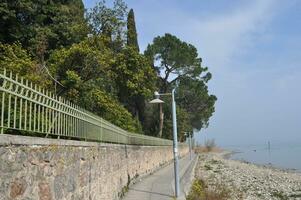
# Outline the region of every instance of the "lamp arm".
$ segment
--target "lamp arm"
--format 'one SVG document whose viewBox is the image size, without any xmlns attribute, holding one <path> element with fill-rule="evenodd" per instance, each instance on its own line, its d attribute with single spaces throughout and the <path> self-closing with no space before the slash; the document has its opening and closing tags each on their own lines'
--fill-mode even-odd
<svg viewBox="0 0 301 200">
<path fill-rule="evenodd" d="M 172 93 L 159 93 L 159 96 L 168 96 L 172 95 Z"/>
</svg>

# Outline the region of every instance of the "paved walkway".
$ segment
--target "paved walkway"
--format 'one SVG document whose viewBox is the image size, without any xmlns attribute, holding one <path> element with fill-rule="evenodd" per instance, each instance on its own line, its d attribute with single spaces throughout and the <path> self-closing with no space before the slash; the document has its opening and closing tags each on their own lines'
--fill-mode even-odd
<svg viewBox="0 0 301 200">
<path fill-rule="evenodd" d="M 174 164 L 172 163 L 167 166 L 161 169 L 153 174 L 142 179 L 142 181 L 130 186 L 128 193 L 125 196 L 123 200 L 174 200 Z M 189 176 L 189 169 L 191 172 L 192 166 L 192 161 L 195 157 L 191 160 L 189 154 L 183 158 L 179 160 L 179 164 L 180 178 L 182 179 L 180 183 L 181 189 L 181 194 L 179 199 L 186 199 L 182 197 L 184 195 L 183 191 L 184 185 L 188 183 L 185 181 L 190 181 L 190 178 L 182 178 L 185 173 L 185 176 Z"/>
</svg>

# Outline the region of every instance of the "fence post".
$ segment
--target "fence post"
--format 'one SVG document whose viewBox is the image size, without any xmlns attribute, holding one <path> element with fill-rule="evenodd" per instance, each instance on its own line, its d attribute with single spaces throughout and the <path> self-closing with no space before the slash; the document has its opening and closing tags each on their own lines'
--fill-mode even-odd
<svg viewBox="0 0 301 200">
<path fill-rule="evenodd" d="M 5 102 L 5 94 L 6 93 L 2 92 L 2 101 L 1 116 L 1 134 L 5 133 L 4 132 L 4 112 L 5 106 L 4 108 Z"/>
</svg>

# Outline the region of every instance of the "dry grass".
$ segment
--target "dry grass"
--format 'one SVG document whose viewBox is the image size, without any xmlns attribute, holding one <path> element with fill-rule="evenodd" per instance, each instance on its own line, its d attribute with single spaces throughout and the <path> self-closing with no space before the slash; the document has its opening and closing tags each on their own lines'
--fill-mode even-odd
<svg viewBox="0 0 301 200">
<path fill-rule="evenodd" d="M 230 198 L 230 192 L 225 186 L 221 185 L 216 185 L 215 189 L 213 191 L 208 189 L 207 185 L 203 181 L 199 179 L 200 180 L 195 180 L 192 186 L 191 190 L 189 194 L 186 198 L 186 200 L 226 200 Z"/>
<path fill-rule="evenodd" d="M 210 148 L 203 146 L 198 146 L 194 148 L 195 153 L 203 153 L 214 152 L 219 153 L 223 151 L 224 151 L 224 150 L 218 147 L 214 147 Z"/>
<path fill-rule="evenodd" d="M 216 152 L 219 153 L 223 151 L 221 148 L 217 147 L 217 146 L 214 139 L 209 139 L 204 142 L 204 146 L 200 145 L 197 145 L 195 148 L 195 152 L 198 153 Z"/>
</svg>

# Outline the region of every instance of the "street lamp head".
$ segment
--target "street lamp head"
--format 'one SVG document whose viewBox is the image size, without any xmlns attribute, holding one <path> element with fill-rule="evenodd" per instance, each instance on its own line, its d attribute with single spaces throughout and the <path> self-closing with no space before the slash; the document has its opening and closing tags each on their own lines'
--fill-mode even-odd
<svg viewBox="0 0 301 200">
<path fill-rule="evenodd" d="M 165 102 L 163 101 L 158 98 L 152 100 L 148 103 L 155 104 L 161 104 Z"/>
<path fill-rule="evenodd" d="M 155 104 L 161 104 L 165 102 L 163 101 L 160 99 L 159 100 L 160 95 L 159 92 L 155 91 L 154 93 L 155 97 L 156 98 L 152 100 L 148 103 Z"/>
</svg>

